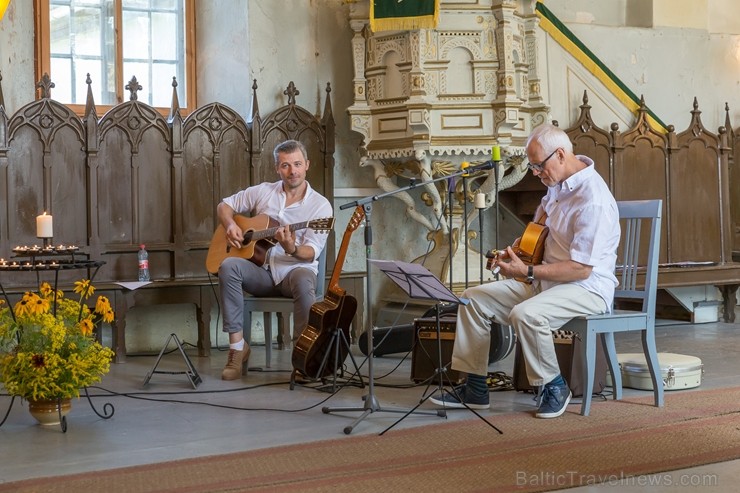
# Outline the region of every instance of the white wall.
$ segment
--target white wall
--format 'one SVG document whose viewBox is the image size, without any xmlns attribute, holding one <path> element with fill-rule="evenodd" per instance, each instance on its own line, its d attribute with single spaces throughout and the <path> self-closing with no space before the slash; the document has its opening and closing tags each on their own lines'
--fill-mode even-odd
<svg viewBox="0 0 740 493">
<path fill-rule="evenodd" d="M 576 17 L 571 0 L 551 0 L 546 4 L 592 52 L 598 57 L 638 96 L 643 95 L 649 107 L 667 124 L 673 124 L 679 132 L 688 125 L 694 96 L 698 98 L 703 124 L 714 133 L 725 120 L 724 105 L 727 101 L 730 106 L 730 115 L 737 127 L 740 123 L 740 21 L 726 22 L 707 22 L 711 27 L 733 31 L 720 33 L 710 32 L 707 25 L 702 29 L 678 27 L 643 28 L 575 22 Z M 575 75 L 583 70 L 573 63 L 551 39 L 543 33 L 541 37 L 547 45 L 547 88 L 553 117 L 562 122 L 577 115 L 583 88 L 588 87 L 590 93 L 616 104 L 603 86 L 592 78 Z M 740 20 L 740 1 L 709 0 L 709 8 L 714 12 L 721 11 L 723 17 Z M 682 24 L 682 17 L 675 12 L 669 15 L 665 10 L 663 4 L 655 0 L 656 23 Z M 604 127 L 625 117 L 623 109 L 615 108 L 615 115 L 604 115 L 605 120 L 596 119 L 598 124 Z M 611 5 L 623 2 L 574 2 L 585 8 L 589 7 L 598 11 L 602 3 Z M 694 22 L 693 10 L 685 9 L 684 25 Z M 596 113 L 601 109 L 592 104 Z"/>
<path fill-rule="evenodd" d="M 6 112 L 9 116 L 23 105 L 35 99 L 34 64 L 34 54 L 33 33 L 34 29 L 33 2 L 29 1 L 11 1 L 0 23 L 0 72 L 2 76 L 2 86 Z"/>
</svg>

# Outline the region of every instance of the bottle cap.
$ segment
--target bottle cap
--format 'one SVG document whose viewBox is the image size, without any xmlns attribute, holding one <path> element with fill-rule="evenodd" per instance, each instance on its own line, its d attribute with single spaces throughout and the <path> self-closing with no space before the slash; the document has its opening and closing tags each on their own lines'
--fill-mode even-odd
<svg viewBox="0 0 740 493">
<path fill-rule="evenodd" d="M 140 244 L 139 247 L 140 245 L 140 249 L 145 249 L 145 244 Z"/>
</svg>

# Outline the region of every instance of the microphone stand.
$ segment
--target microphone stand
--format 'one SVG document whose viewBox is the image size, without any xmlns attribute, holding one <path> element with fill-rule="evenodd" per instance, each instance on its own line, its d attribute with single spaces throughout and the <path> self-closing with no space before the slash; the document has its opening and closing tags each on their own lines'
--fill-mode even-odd
<svg viewBox="0 0 740 493">
<path fill-rule="evenodd" d="M 495 241 L 494 245 L 497 250 L 499 247 L 499 189 L 500 185 L 499 180 L 499 170 L 501 161 L 500 160 L 493 161 L 494 167 L 494 176 L 495 188 L 494 192 L 495 204 Z M 499 273 L 497 269 L 494 274 L 496 280 L 499 280 Z"/>
<path fill-rule="evenodd" d="M 449 288 L 452 292 L 453 284 L 453 238 L 454 218 L 453 209 L 455 181 L 455 175 L 448 175 L 448 215 L 449 233 L 448 237 L 449 259 Z"/>
<path fill-rule="evenodd" d="M 465 288 L 467 289 L 469 285 L 468 273 L 469 267 L 469 261 L 468 257 L 469 253 L 468 241 L 467 202 L 467 178 L 470 174 L 466 172 L 462 175 L 463 191 L 463 221 L 464 255 L 465 277 Z M 462 169 L 467 170 L 468 164 L 467 162 L 463 162 L 461 166 Z M 452 263 L 452 252 L 450 260 Z"/>
<path fill-rule="evenodd" d="M 359 411 L 363 413 L 352 423 L 343 429 L 345 434 L 350 434 L 357 425 L 372 413 L 383 411 L 389 412 L 408 413 L 408 410 L 383 408 L 374 393 L 374 375 L 373 362 L 375 351 L 372 332 L 371 287 L 371 272 L 370 265 L 372 241 L 371 221 L 372 203 L 373 202 L 398 193 L 459 176 L 465 173 L 492 169 L 493 161 L 486 161 L 485 163 L 445 176 L 417 183 L 413 178 L 408 186 L 380 194 L 365 197 L 340 206 L 340 211 L 353 207 L 363 206 L 365 214 L 366 271 L 367 272 L 366 289 L 366 305 L 369 311 L 367 328 L 368 334 L 368 394 L 363 397 L 364 403 L 363 407 L 348 407 L 340 408 L 322 407 L 322 413 L 327 414 L 335 412 Z M 422 414 L 429 414 L 446 417 L 445 409 L 441 409 L 434 412 L 416 412 Z M 450 250 L 450 268 L 452 259 Z"/>
</svg>

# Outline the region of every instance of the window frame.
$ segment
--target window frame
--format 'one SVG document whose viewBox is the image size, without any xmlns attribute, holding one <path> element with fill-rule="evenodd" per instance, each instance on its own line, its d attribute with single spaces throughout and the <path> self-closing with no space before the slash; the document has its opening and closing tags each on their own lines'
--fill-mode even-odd
<svg viewBox="0 0 740 493">
<path fill-rule="evenodd" d="M 195 38 L 195 0 L 184 0 L 185 12 L 185 67 L 186 81 L 177 81 L 180 87 L 185 83 L 185 93 L 188 105 L 182 105 L 180 100 L 180 112 L 182 116 L 186 116 L 197 107 L 196 95 Z M 34 0 L 35 20 L 35 61 L 36 81 L 40 81 L 44 73 L 48 73 L 54 83 L 51 67 L 49 0 Z M 117 37 L 115 51 L 115 63 L 118 75 L 115 82 L 116 105 L 128 100 L 125 88 L 129 81 L 123 80 L 123 44 L 121 39 Z M 122 0 L 113 0 L 116 14 L 115 19 L 115 32 L 122 33 Z M 83 117 L 85 110 L 85 104 L 75 104 L 63 103 L 78 115 Z M 97 115 L 102 115 L 115 106 L 95 103 Z M 167 117 L 172 109 L 168 107 L 153 107 L 163 116 Z"/>
</svg>

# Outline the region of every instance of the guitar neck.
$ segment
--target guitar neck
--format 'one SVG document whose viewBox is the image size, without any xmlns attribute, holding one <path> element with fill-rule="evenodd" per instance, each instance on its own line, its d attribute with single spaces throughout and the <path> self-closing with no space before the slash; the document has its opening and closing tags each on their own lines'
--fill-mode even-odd
<svg viewBox="0 0 740 493">
<path fill-rule="evenodd" d="M 343 236 L 341 245 L 337 254 L 335 265 L 329 283 L 327 291 L 332 291 L 339 288 L 339 280 L 350 242 L 352 234 L 357 228 L 364 217 L 364 208 L 361 206 L 357 206 L 350 220 Z"/>
<path fill-rule="evenodd" d="M 247 239 L 247 235 L 250 241 L 253 241 L 266 238 L 273 238 L 276 232 L 281 226 L 276 226 L 268 229 L 257 231 L 252 231 L 245 235 L 245 239 Z M 309 221 L 288 225 L 291 232 L 298 230 L 305 229 L 309 226 Z"/>
</svg>

